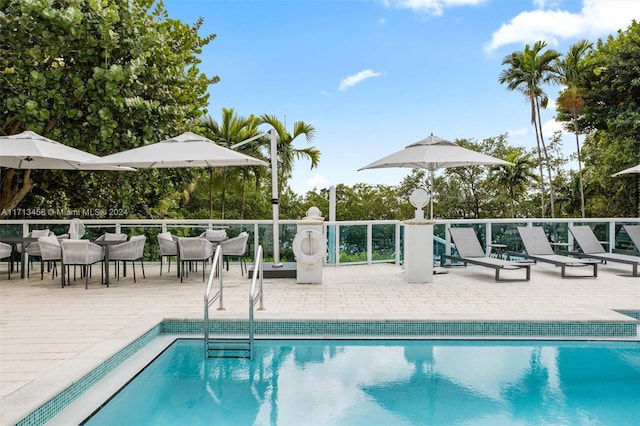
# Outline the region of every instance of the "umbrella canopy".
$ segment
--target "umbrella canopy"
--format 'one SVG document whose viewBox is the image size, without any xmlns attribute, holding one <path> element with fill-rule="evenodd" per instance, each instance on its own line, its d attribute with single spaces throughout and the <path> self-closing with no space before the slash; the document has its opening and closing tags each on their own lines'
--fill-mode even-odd
<svg viewBox="0 0 640 426">
<path fill-rule="evenodd" d="M 209 139 L 191 132 L 186 132 L 175 137 L 152 144 L 105 156 L 96 160 L 94 164 L 105 164 L 143 168 L 181 168 L 243 166 L 268 166 L 267 162 L 221 146 Z M 210 201 L 210 217 L 212 213 L 212 177 L 210 169 L 209 183 Z"/>
<path fill-rule="evenodd" d="M 248 166 L 269 166 L 265 161 L 219 146 L 208 138 L 189 132 L 160 142 L 105 156 L 96 160 L 93 164 L 105 164 L 143 168 L 178 168 L 201 167 Z"/>
<path fill-rule="evenodd" d="M 618 176 L 624 174 L 640 173 L 640 164 L 638 165 L 621 171 L 612 175 L 613 176 Z"/>
<path fill-rule="evenodd" d="M 430 171 L 431 191 L 433 187 L 433 172 L 438 169 L 476 165 L 510 165 L 511 163 L 460 146 L 455 143 L 436 136 L 431 135 L 426 138 L 407 146 L 403 149 L 380 159 L 357 170 L 381 168 L 422 168 Z M 431 192 L 431 218 L 433 218 L 433 197 Z"/>
<path fill-rule="evenodd" d="M 53 169 L 76 170 L 125 170 L 134 171 L 130 168 L 115 167 L 111 165 L 92 163 L 101 158 L 99 157 L 52 140 L 31 131 L 26 131 L 19 134 L 7 136 L 0 136 L 0 166 L 15 169 Z"/>
<path fill-rule="evenodd" d="M 429 137 L 409 145 L 403 149 L 380 159 L 370 164 L 359 169 L 359 170 L 379 168 L 390 168 L 394 167 L 415 168 L 421 168 L 433 171 L 444 168 L 470 166 L 473 165 L 509 165 L 510 163 L 460 146 L 455 143 L 430 134 Z"/>
</svg>

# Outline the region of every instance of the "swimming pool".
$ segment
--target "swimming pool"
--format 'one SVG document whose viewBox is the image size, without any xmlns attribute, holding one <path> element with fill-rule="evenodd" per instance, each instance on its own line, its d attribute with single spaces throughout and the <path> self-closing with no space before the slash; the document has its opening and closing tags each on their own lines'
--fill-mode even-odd
<svg viewBox="0 0 640 426">
<path fill-rule="evenodd" d="M 640 342 L 455 341 L 379 340 L 268 340 L 256 342 L 255 359 L 204 359 L 202 339 L 178 339 L 84 424 L 92 426 L 126 424 L 147 425 L 178 424 L 201 425 L 437 425 L 463 424 L 468 425 L 632 425 L 640 416 Z"/>
</svg>

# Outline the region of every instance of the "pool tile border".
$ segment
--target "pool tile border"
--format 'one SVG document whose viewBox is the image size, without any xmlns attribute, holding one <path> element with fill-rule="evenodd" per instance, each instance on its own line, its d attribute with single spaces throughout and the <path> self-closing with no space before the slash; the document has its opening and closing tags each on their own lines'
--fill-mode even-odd
<svg viewBox="0 0 640 426">
<path fill-rule="evenodd" d="M 611 338 L 638 337 L 638 325 L 640 321 L 640 312 L 627 312 L 623 313 L 638 321 L 602 322 L 561 322 L 521 321 L 517 322 L 501 321 L 474 322 L 470 321 L 321 321 L 304 321 L 264 320 L 255 322 L 255 333 L 259 336 L 304 336 L 315 337 L 338 336 L 363 338 L 402 337 L 440 338 L 445 337 L 488 337 L 558 338 L 562 337 L 583 338 Z M 141 336 L 109 358 L 102 364 L 18 422 L 17 426 L 31 426 L 40 425 L 50 420 L 81 395 L 158 336 L 176 334 L 198 335 L 203 333 L 203 321 L 181 320 L 164 320 L 150 329 Z M 212 333 L 224 335 L 241 335 L 248 333 L 248 322 L 239 320 L 210 321 Z"/>
<path fill-rule="evenodd" d="M 298 336 L 339 336 L 378 337 L 382 336 L 397 337 L 420 337 L 429 338 L 447 336 L 458 337 L 462 336 L 533 337 L 539 338 L 552 337 L 637 337 L 638 323 L 633 321 L 615 322 L 534 322 L 522 321 L 518 322 L 492 321 L 477 322 L 471 321 L 319 321 L 300 321 L 264 320 L 255 322 L 255 334 L 261 336 L 285 335 Z M 248 334 L 248 321 L 229 321 L 211 321 L 210 329 L 212 334 L 235 335 Z M 191 334 L 202 333 L 202 322 L 194 321 L 163 321 L 162 332 L 172 334 Z"/>
</svg>

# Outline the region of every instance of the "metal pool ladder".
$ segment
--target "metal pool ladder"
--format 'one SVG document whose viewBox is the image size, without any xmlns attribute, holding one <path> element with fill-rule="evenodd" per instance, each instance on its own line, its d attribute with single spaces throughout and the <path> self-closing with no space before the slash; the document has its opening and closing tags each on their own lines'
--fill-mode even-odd
<svg viewBox="0 0 640 426">
<path fill-rule="evenodd" d="M 204 299 L 204 321 L 203 326 L 204 332 L 205 352 L 206 358 L 246 358 L 253 359 L 254 337 L 254 309 L 256 302 L 259 302 L 259 310 L 264 310 L 263 301 L 263 250 L 262 246 L 258 246 L 255 257 L 254 272 L 251 284 L 249 298 L 249 323 L 248 338 L 210 338 L 209 308 L 216 300 L 220 299 L 220 304 L 218 310 L 224 310 L 223 303 L 222 255 L 221 246 L 218 246 L 214 255 L 213 265 L 217 265 L 219 272 L 219 289 L 215 294 L 211 295 L 213 279 L 215 274 L 215 267 L 212 268 L 205 292 Z"/>
</svg>

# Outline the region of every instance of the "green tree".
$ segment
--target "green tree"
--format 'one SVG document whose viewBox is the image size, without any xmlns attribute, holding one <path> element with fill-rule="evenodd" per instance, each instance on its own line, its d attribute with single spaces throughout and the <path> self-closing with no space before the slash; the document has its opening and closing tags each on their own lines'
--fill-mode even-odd
<svg viewBox="0 0 640 426">
<path fill-rule="evenodd" d="M 576 146 L 576 152 L 578 164 L 578 175 L 580 195 L 580 208 L 582 218 L 585 218 L 585 209 L 584 188 L 582 174 L 582 162 L 580 148 L 578 118 L 582 114 L 584 102 L 583 95 L 584 92 L 583 83 L 588 73 L 592 72 L 593 68 L 592 63 L 586 59 L 593 46 L 593 44 L 587 40 L 581 40 L 570 47 L 568 52 L 562 57 L 557 59 L 555 64 L 557 73 L 559 77 L 559 81 L 564 87 L 557 100 L 557 108 L 559 111 L 558 119 L 562 121 L 565 114 L 571 119 L 569 127 L 571 131 L 575 134 Z"/>
<path fill-rule="evenodd" d="M 282 193 L 283 188 L 291 177 L 293 172 L 296 160 L 305 158 L 311 161 L 311 169 L 318 166 L 321 154 L 319 150 L 314 146 L 303 148 L 296 148 L 292 142 L 300 136 L 305 136 L 308 143 L 312 142 L 315 135 L 315 127 L 301 121 L 295 121 L 292 134 L 288 132 L 284 124 L 274 115 L 265 114 L 260 117 L 260 124 L 268 124 L 276 130 L 278 137 L 277 145 L 278 167 L 278 194 Z"/>
<path fill-rule="evenodd" d="M 536 162 L 531 158 L 531 154 L 525 153 L 521 151 L 514 151 L 506 155 L 504 159 L 513 165 L 492 166 L 490 180 L 503 188 L 507 190 L 510 207 L 511 218 L 516 218 L 516 205 L 523 194 L 527 192 L 530 184 L 538 179 L 533 171 L 536 166 Z"/>
<path fill-rule="evenodd" d="M 257 117 L 253 115 L 246 117 L 238 116 L 233 108 L 223 108 L 220 123 L 209 116 L 204 117 L 202 123 L 203 133 L 218 144 L 227 148 L 246 140 L 259 134 L 258 126 L 260 123 Z M 229 179 L 240 180 L 242 205 L 240 215 L 240 219 L 244 218 L 246 195 L 247 190 L 246 186 L 248 181 L 254 181 L 257 187 L 260 183 L 260 177 L 264 175 L 262 167 L 219 167 L 209 169 L 209 191 L 210 219 L 212 215 L 213 206 L 212 191 L 212 179 L 214 174 L 218 179 L 221 192 L 220 209 L 220 218 L 225 219 L 225 205 L 227 184 Z M 264 159 L 258 144 L 248 143 L 237 148 L 238 151 L 250 156 Z"/>
<path fill-rule="evenodd" d="M 0 133 L 4 135 L 30 130 L 94 154 L 104 155 L 174 136 L 198 121 L 208 103 L 207 87 L 219 79 L 207 77 L 198 68 L 198 54 L 216 35 L 198 36 L 202 20 L 190 26 L 169 17 L 161 1 L 149 0 L 70 0 L 66 1 L 0 0 Z M 3 169 L 0 187 L 0 208 L 16 207 L 34 186 L 60 200 L 72 200 L 75 192 L 80 192 L 85 201 L 91 199 L 98 204 L 136 209 L 136 214 L 151 215 L 167 194 L 182 191 L 181 187 L 191 174 L 184 171 L 150 171 L 124 175 L 113 173 L 75 173 Z"/>
<path fill-rule="evenodd" d="M 548 97 L 541 86 L 553 82 L 557 79 L 556 71 L 553 65 L 555 60 L 560 57 L 560 53 L 552 49 L 544 50 L 547 45 L 545 41 L 537 41 L 532 47 L 527 44 L 523 51 L 514 52 L 504 58 L 501 64 L 508 66 L 500 73 L 499 80 L 500 84 L 507 84 L 507 89 L 521 92 L 528 100 L 530 104 L 530 120 L 535 130 L 537 147 L 541 189 L 541 215 L 545 216 L 544 194 L 545 190 L 544 179 L 542 167 L 546 164 L 550 189 L 550 200 L 551 216 L 555 218 L 555 197 L 548 155 L 542 129 L 540 114 L 541 108 L 546 108 L 548 104 Z"/>
<path fill-rule="evenodd" d="M 595 214 L 607 216 L 619 216 L 640 215 L 640 175 L 631 175 L 612 177 L 611 175 L 623 169 L 640 164 L 640 73 L 640 23 L 634 21 L 626 30 L 620 30 L 615 37 L 611 36 L 604 40 L 599 40 L 589 58 L 593 62 L 594 72 L 589 74 L 585 84 L 583 117 L 582 122 L 585 128 L 592 131 L 585 139 L 583 146 L 585 168 L 588 174 L 586 182 L 594 186 L 587 199 Z"/>
</svg>

